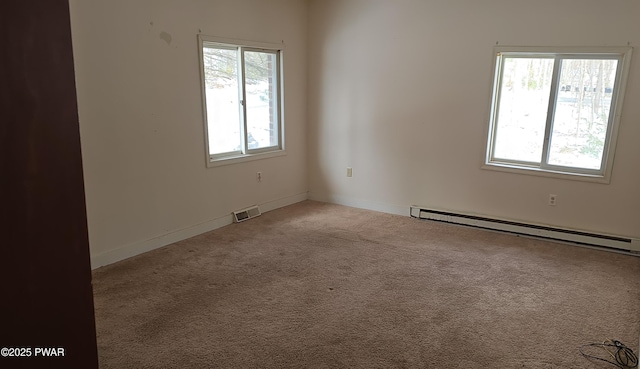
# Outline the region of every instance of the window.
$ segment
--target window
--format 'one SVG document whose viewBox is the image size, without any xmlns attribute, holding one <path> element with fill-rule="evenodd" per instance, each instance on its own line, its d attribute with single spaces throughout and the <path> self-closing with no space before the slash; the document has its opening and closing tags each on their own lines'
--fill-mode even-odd
<svg viewBox="0 0 640 369">
<path fill-rule="evenodd" d="M 210 165 L 223 164 L 276 154 L 283 153 L 282 125 L 281 60 L 281 45 L 258 43 L 247 45 L 239 45 L 224 41 L 200 36 L 199 40 L 203 86 L 204 112 L 206 130 L 207 161 Z"/>
<path fill-rule="evenodd" d="M 631 52 L 631 48 L 571 49 L 553 49 L 496 47 L 496 58 L 491 117 L 485 167 L 510 171 L 523 171 L 545 175 L 608 182 L 612 164 L 618 125 Z"/>
</svg>

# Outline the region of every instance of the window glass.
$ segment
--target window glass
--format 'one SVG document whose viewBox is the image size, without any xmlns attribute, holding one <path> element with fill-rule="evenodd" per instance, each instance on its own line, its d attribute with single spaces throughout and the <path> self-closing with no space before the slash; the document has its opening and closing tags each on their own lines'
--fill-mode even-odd
<svg viewBox="0 0 640 369">
<path fill-rule="evenodd" d="M 553 59 L 533 58 L 505 58 L 500 91 L 499 111 L 496 128 L 494 157 L 499 158 L 527 162 L 540 162 L 542 155 L 543 146 L 553 67 Z"/>
<path fill-rule="evenodd" d="M 557 94 L 554 118 L 550 144 L 549 164 L 579 168 L 600 169 L 603 157 L 610 116 L 613 89 L 618 60 L 572 59 L 563 61 L 560 73 L 560 89 Z"/>
<path fill-rule="evenodd" d="M 248 149 L 255 149 L 278 146 L 277 99 L 277 55 L 274 53 L 251 51 L 245 51 L 245 73 L 247 112 L 247 125 Z"/>
<path fill-rule="evenodd" d="M 211 47 L 204 47 L 203 51 L 205 78 L 206 112 L 209 142 L 209 154 L 214 155 L 229 152 L 240 151 L 241 145 L 240 115 L 237 50 Z"/>
</svg>

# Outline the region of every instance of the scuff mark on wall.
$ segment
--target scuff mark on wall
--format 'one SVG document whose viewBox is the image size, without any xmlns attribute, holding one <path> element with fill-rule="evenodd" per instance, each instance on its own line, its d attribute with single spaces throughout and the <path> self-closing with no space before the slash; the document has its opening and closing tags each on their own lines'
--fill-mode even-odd
<svg viewBox="0 0 640 369">
<path fill-rule="evenodd" d="M 167 43 L 167 45 L 170 45 L 172 41 L 172 37 L 171 34 L 168 33 L 163 31 L 164 32 L 161 32 L 159 36 L 160 38 L 161 39 Z"/>
</svg>

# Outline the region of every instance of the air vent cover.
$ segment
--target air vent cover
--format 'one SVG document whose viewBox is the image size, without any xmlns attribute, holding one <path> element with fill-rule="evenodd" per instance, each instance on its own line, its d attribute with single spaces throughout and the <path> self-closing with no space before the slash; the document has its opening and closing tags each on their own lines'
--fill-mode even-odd
<svg viewBox="0 0 640 369">
<path fill-rule="evenodd" d="M 244 221 L 258 216 L 261 215 L 260 211 L 258 207 L 259 206 L 254 206 L 238 211 L 234 212 L 234 220 L 236 223 Z"/>
</svg>

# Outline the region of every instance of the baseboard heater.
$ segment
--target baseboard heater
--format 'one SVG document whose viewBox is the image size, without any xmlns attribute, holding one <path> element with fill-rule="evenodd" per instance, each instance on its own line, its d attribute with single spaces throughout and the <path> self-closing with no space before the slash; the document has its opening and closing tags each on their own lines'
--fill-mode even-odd
<svg viewBox="0 0 640 369">
<path fill-rule="evenodd" d="M 431 209 L 417 206 L 411 206 L 410 211 L 410 215 L 414 218 L 431 220 L 469 226 L 491 230 L 504 232 L 583 245 L 601 247 L 630 252 L 636 254 L 640 253 L 640 239 L 631 238 L 602 234 L 590 233 L 585 231 L 557 228 L 547 226 L 523 223 L 498 219 Z"/>
</svg>

